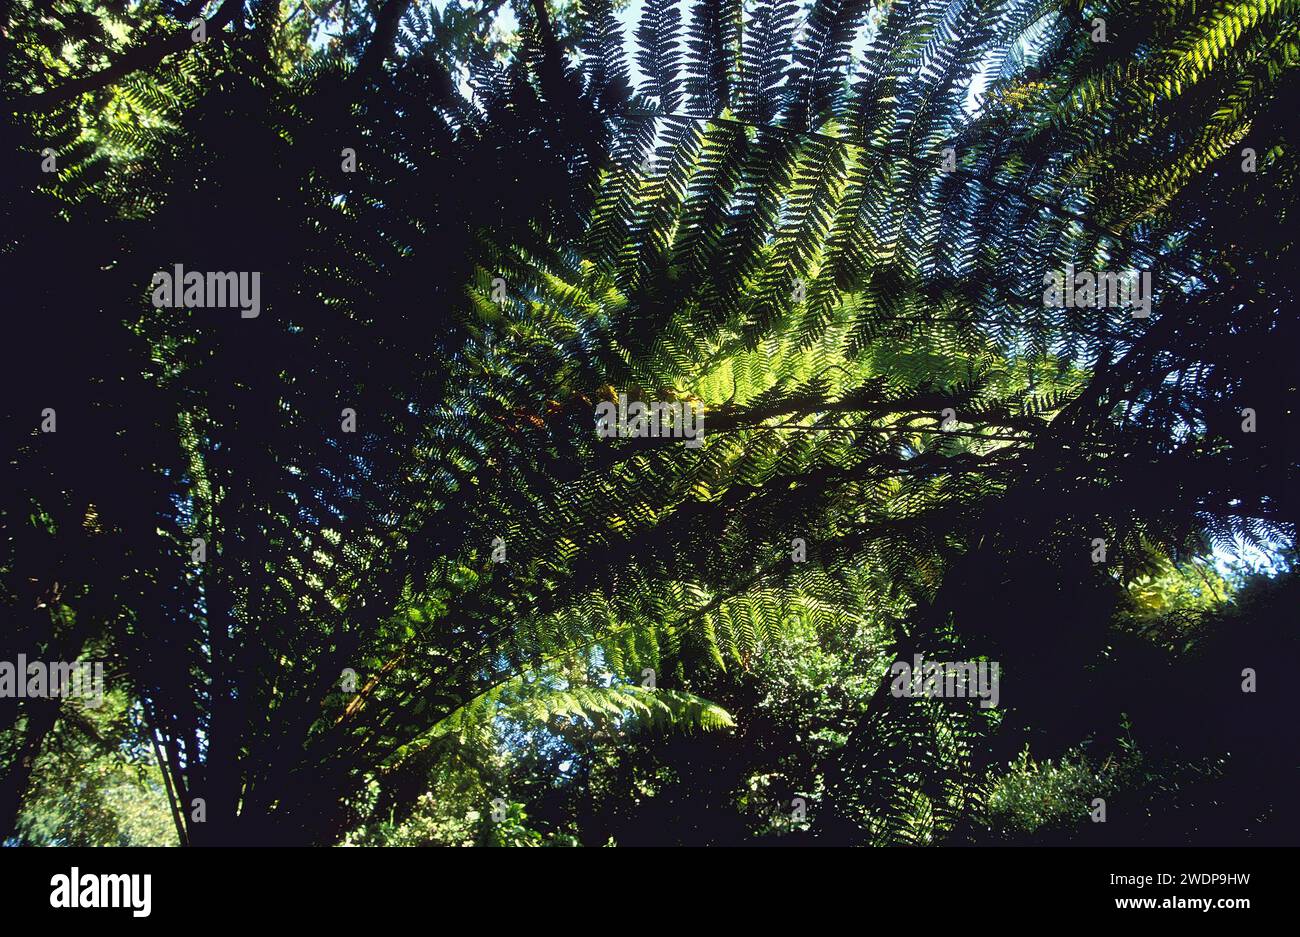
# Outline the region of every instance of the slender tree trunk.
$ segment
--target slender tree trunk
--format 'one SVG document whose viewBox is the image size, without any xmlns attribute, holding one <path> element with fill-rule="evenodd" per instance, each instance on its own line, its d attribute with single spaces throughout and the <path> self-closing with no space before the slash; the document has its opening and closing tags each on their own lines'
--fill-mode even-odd
<svg viewBox="0 0 1300 937">
<path fill-rule="evenodd" d="M 0 780 L 0 841 L 13 835 L 28 787 L 32 771 L 45 739 L 56 724 L 60 709 L 60 700 L 29 700 L 26 704 L 26 722 L 23 740 L 19 748 L 18 754 L 10 768 Z"/>
</svg>

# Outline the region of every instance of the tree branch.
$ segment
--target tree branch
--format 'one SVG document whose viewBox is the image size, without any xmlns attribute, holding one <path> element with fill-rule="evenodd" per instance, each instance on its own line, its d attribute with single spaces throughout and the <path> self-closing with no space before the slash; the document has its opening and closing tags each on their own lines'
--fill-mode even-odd
<svg viewBox="0 0 1300 937">
<path fill-rule="evenodd" d="M 123 54 L 121 58 L 97 72 L 71 79 L 58 87 L 34 97 L 26 110 L 30 113 L 45 114 L 85 93 L 108 87 L 129 74 L 158 65 L 170 55 L 190 48 L 192 44 L 188 30 L 180 30 L 153 43 L 136 47 Z M 226 0 L 206 26 L 217 34 L 231 23 L 242 10 L 242 0 Z M 212 37 L 208 41 L 220 41 L 220 35 Z"/>
<path fill-rule="evenodd" d="M 391 52 L 396 39 L 401 18 L 409 4 L 410 0 L 387 0 L 376 16 L 375 26 L 368 44 L 350 80 L 354 86 L 360 88 L 377 72 Z"/>
</svg>

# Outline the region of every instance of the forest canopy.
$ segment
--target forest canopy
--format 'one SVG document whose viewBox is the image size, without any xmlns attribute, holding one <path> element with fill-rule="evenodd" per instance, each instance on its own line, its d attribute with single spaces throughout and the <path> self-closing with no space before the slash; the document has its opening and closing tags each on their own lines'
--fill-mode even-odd
<svg viewBox="0 0 1300 937">
<path fill-rule="evenodd" d="M 6 845 L 1295 844 L 1297 733 L 1286 682 L 1296 672 L 1297 274 L 1296 102 L 1300 100 L 1300 21 L 1295 0 L 434 0 L 13 0 L 0 6 L 0 264 L 9 332 L 0 383 L 0 604 L 0 819 Z M 97 667 L 100 684 L 27 676 Z"/>
</svg>

